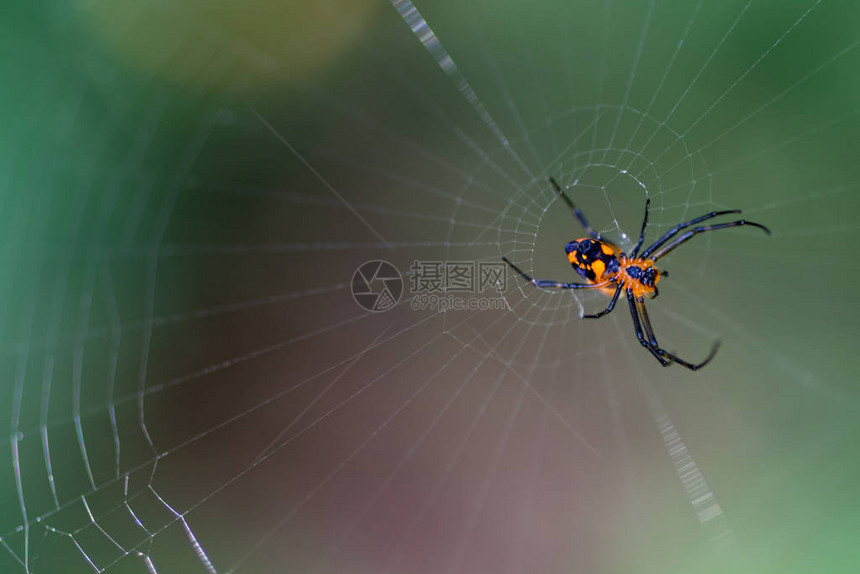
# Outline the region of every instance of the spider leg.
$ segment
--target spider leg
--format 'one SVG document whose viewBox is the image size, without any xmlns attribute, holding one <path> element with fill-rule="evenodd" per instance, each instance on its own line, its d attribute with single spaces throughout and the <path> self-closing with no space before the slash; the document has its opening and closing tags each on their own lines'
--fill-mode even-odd
<svg viewBox="0 0 860 574">
<path fill-rule="evenodd" d="M 612 298 L 606 309 L 595 314 L 591 314 L 585 315 L 581 318 L 598 318 L 603 316 L 609 313 L 613 310 L 620 293 L 622 289 L 622 285 L 619 285 L 616 289 Z"/>
<path fill-rule="evenodd" d="M 668 366 L 669 363 L 674 362 L 682 365 L 691 370 L 695 371 L 709 363 L 715 355 L 720 345 L 720 341 L 716 341 L 707 357 L 701 362 L 697 364 L 693 364 L 678 357 L 678 356 L 659 347 L 645 305 L 644 298 L 640 297 L 635 300 L 635 307 L 641 317 L 642 323 L 650 345 L 650 349 L 660 355 L 665 360 L 669 360 L 662 366 Z M 632 296 L 628 295 L 629 299 Z"/>
<path fill-rule="evenodd" d="M 577 208 L 553 177 L 549 177 L 549 180 L 555 189 L 560 195 L 564 201 L 569 207 L 582 225 L 591 237 L 600 240 L 601 238 L 599 234 L 590 226 L 582 212 Z"/>
<path fill-rule="evenodd" d="M 732 227 L 748 225 L 757 227 L 763 230 L 769 235 L 771 234 L 770 230 L 766 227 L 760 224 L 741 219 L 737 221 L 727 223 L 698 227 L 691 230 L 685 233 L 667 245 L 659 249 L 651 258 L 655 261 L 666 255 L 676 248 L 696 235 L 704 232 Z"/>
<path fill-rule="evenodd" d="M 635 258 L 644 241 L 646 229 L 647 227 L 649 214 L 650 204 L 650 198 L 646 198 L 645 212 L 638 242 L 632 252 L 632 257 Z"/>
<path fill-rule="evenodd" d="M 567 289 L 591 289 L 605 287 L 608 282 L 594 284 L 572 283 L 565 283 L 551 280 L 535 279 L 523 271 L 517 266 L 503 256 L 502 259 L 527 281 L 537 287 Z"/>
<path fill-rule="evenodd" d="M 628 289 L 627 292 L 627 297 L 635 332 L 638 339 L 642 346 L 649 350 L 652 354 L 664 367 L 669 365 L 672 362 L 664 358 L 644 336 L 635 299 L 632 290 Z"/>
<path fill-rule="evenodd" d="M 694 219 L 678 224 L 672 228 L 665 234 L 651 245 L 642 253 L 641 258 L 647 258 L 653 252 L 660 247 L 667 241 L 680 231 L 703 221 L 726 214 L 740 213 L 742 210 L 728 210 L 724 211 L 715 211 Z"/>
</svg>

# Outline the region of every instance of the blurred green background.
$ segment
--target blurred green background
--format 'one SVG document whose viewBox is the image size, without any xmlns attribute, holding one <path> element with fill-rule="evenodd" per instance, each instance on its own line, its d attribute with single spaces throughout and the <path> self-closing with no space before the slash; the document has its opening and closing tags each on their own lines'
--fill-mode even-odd
<svg viewBox="0 0 860 574">
<path fill-rule="evenodd" d="M 8 4 L 0 21 L 0 369 L 0 428 L 8 429 L 0 454 L 0 572 L 327 572 L 852 573 L 860 570 L 858 480 L 858 264 L 848 252 L 859 236 L 860 7 L 850 1 L 790 1 L 420 2 L 344 0 L 316 3 L 174 1 L 146 3 L 83 1 Z M 635 340 L 626 304 L 598 322 L 577 319 L 606 305 L 605 295 L 539 292 L 508 273 L 506 290 L 457 296 L 504 301 L 504 309 L 438 312 L 411 308 L 410 267 L 414 261 L 496 262 L 504 254 L 538 277 L 576 281 L 561 247 L 583 233 L 545 180 L 557 177 L 600 232 L 629 250 L 649 197 L 652 241 L 675 224 L 715 209 L 737 209 L 774 230 L 771 238 L 749 227 L 703 235 L 660 262 L 670 273 L 649 310 L 662 345 L 695 362 L 717 338 L 723 345 L 713 362 L 699 372 L 660 367 Z M 363 262 L 388 260 L 403 273 L 407 292 L 394 310 L 367 314 L 349 294 L 353 273 Z"/>
</svg>

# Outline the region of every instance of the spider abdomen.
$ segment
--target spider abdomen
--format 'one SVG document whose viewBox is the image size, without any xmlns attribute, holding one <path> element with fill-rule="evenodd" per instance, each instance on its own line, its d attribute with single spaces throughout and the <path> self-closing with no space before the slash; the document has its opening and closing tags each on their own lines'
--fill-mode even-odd
<svg viewBox="0 0 860 574">
<path fill-rule="evenodd" d="M 600 240 L 588 238 L 582 238 L 566 244 L 565 249 L 570 263 L 581 277 L 592 283 L 603 283 L 616 276 L 622 266 L 618 257 L 621 251 L 610 243 Z"/>
</svg>

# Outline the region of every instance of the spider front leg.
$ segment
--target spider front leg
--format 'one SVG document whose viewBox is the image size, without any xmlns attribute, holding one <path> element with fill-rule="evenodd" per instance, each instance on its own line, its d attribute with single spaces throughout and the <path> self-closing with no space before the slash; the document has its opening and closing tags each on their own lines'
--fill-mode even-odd
<svg viewBox="0 0 860 574">
<path fill-rule="evenodd" d="M 655 358 L 660 362 L 663 367 L 667 366 L 671 363 L 664 358 L 657 352 L 649 341 L 645 339 L 642 328 L 634 296 L 632 290 L 628 289 L 627 292 L 627 296 L 631 315 L 636 335 L 641 345 L 650 351 Z"/>
<path fill-rule="evenodd" d="M 661 348 L 656 339 L 645 305 L 643 297 L 635 298 L 631 290 L 627 290 L 627 294 L 636 333 L 641 344 L 647 348 L 658 360 L 662 366 L 667 366 L 674 362 L 694 371 L 706 366 L 714 357 L 721 343 L 716 341 L 707 357 L 700 363 L 694 364 L 682 359 L 676 355 Z M 643 327 L 647 338 L 647 342 L 642 332 Z"/>
<path fill-rule="evenodd" d="M 769 236 L 771 232 L 768 228 L 760 224 L 742 219 L 734 222 L 697 227 L 683 234 L 669 244 L 662 247 L 657 252 L 653 254 L 652 259 L 656 261 L 663 257 L 685 242 L 691 239 L 698 234 L 710 231 L 728 228 L 748 225 L 763 229 Z"/>
<path fill-rule="evenodd" d="M 741 210 L 727 210 L 723 211 L 714 211 L 707 214 L 682 223 L 678 224 L 673 227 L 665 234 L 652 244 L 642 253 L 641 257 L 645 259 L 649 258 L 651 254 L 682 230 L 703 221 L 727 214 L 741 213 Z"/>
</svg>

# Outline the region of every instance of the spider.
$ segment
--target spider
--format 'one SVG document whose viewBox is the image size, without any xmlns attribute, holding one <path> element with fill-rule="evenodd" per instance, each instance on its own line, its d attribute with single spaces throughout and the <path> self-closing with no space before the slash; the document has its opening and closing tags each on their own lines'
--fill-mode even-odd
<svg viewBox="0 0 860 574">
<path fill-rule="evenodd" d="M 770 230 L 763 225 L 742 219 L 730 222 L 696 227 L 679 235 L 680 232 L 702 222 L 722 215 L 740 213 L 740 210 L 715 211 L 677 225 L 639 254 L 644 241 L 649 216 L 650 198 L 646 200 L 644 216 L 638 241 L 630 255 L 625 254 L 618 246 L 604 239 L 590 226 L 582 212 L 576 207 L 554 178 L 550 177 L 549 181 L 590 236 L 566 243 L 565 250 L 569 261 L 578 274 L 589 283 L 566 283 L 532 278 L 504 256 L 503 260 L 527 281 L 537 287 L 565 289 L 599 289 L 607 293 L 614 292 L 608 306 L 598 313 L 583 315 L 583 318 L 600 318 L 613 310 L 621 292 L 625 291 L 636 335 L 639 341 L 664 367 L 677 363 L 694 371 L 708 364 L 717 352 L 720 342 L 716 341 L 707 357 L 699 363 L 691 363 L 660 347 L 655 336 L 645 305 L 645 296 L 653 300 L 658 294 L 657 286 L 662 276 L 668 276 L 667 272 L 659 270 L 655 265 L 657 261 L 699 233 L 738 226 L 750 225 L 762 229 L 770 236 Z"/>
</svg>

